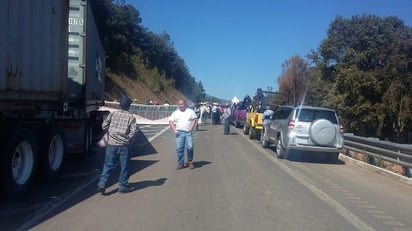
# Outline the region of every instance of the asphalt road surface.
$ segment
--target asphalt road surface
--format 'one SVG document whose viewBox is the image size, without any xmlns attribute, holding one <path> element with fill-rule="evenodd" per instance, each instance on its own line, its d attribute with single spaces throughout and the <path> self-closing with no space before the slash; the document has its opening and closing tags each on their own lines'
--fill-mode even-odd
<svg viewBox="0 0 412 231">
<path fill-rule="evenodd" d="M 231 127 L 231 135 L 223 135 L 223 125 L 207 125 L 194 132 L 195 146 L 195 169 L 186 169 L 176 170 L 175 138 L 170 129 L 164 130 L 165 126 L 161 127 L 146 127 L 148 136 L 143 136 L 147 145 L 135 145 L 132 149 L 131 171 L 130 184 L 136 189 L 128 194 L 117 194 L 117 177 L 118 169 L 113 173 L 106 196 L 97 195 L 96 186 L 103 161 L 103 150 L 97 148 L 86 160 L 72 159 L 58 182 L 38 185 L 28 199 L 16 202 L 5 202 L 1 208 L 0 223 L 3 230 L 177 230 L 181 231 L 192 230 L 319 230 L 412 230 L 412 187 L 408 185 L 345 161 L 341 161 L 337 164 L 331 164 L 324 161 L 321 155 L 308 153 L 295 153 L 290 160 L 277 160 L 272 149 L 263 149 L 256 140 L 251 140 L 238 129 Z"/>
</svg>

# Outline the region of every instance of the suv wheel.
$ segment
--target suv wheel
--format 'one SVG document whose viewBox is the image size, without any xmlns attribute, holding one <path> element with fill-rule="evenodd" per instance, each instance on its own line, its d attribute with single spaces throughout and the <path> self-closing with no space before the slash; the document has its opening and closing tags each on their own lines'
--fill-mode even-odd
<svg viewBox="0 0 412 231">
<path fill-rule="evenodd" d="M 269 147 L 269 143 L 267 139 L 267 134 L 265 129 L 264 129 L 261 131 L 265 133 L 263 134 L 261 142 L 262 142 L 262 146 L 263 148 L 267 148 Z"/>
<path fill-rule="evenodd" d="M 339 153 L 330 153 L 327 157 L 327 161 L 330 163 L 337 163 L 339 159 Z"/>
<path fill-rule="evenodd" d="M 283 147 L 279 136 L 276 147 L 276 154 L 277 158 L 282 159 L 285 157 L 285 151 Z"/>
</svg>

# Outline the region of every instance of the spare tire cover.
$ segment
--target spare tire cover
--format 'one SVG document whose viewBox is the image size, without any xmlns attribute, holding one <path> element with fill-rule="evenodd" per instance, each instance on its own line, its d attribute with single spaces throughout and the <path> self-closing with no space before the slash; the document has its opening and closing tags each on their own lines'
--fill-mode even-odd
<svg viewBox="0 0 412 231">
<path fill-rule="evenodd" d="M 321 119 L 313 121 L 309 131 L 312 141 L 319 145 L 326 145 L 330 144 L 335 141 L 336 133 L 337 132 L 335 126 L 329 121 L 325 119 Z"/>
</svg>

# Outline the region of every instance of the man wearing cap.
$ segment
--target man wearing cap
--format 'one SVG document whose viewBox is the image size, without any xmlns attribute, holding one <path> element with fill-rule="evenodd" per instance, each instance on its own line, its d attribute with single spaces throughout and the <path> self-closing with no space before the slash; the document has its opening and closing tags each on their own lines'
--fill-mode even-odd
<svg viewBox="0 0 412 231">
<path fill-rule="evenodd" d="M 116 166 L 117 162 L 120 162 L 119 186 L 118 191 L 120 193 L 126 193 L 132 190 L 129 186 L 128 182 L 129 178 L 128 168 L 130 159 L 129 152 L 129 145 L 134 137 L 137 129 L 136 120 L 134 115 L 128 111 L 132 102 L 132 100 L 125 96 L 123 96 L 120 101 L 120 106 L 121 110 L 112 112 L 108 116 L 103 122 L 102 125 L 103 130 L 108 129 L 109 136 L 107 145 L 104 165 L 98 186 L 98 190 L 101 195 L 105 195 L 106 182 L 107 182 L 111 172 Z"/>
</svg>

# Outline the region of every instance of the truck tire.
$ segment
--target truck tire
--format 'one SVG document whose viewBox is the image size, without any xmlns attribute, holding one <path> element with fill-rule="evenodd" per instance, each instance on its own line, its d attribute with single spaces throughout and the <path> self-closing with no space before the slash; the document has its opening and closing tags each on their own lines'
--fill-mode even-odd
<svg viewBox="0 0 412 231">
<path fill-rule="evenodd" d="M 15 198 L 20 196 L 29 188 L 33 181 L 37 168 L 39 147 L 35 135 L 31 130 L 24 128 L 20 128 L 13 133 L 7 142 L 5 148 L 5 154 L 2 158 L 1 162 L 3 190 L 7 198 Z"/>
<path fill-rule="evenodd" d="M 250 129 L 248 125 L 249 124 L 244 123 L 246 124 L 243 126 L 243 134 L 245 135 L 249 134 L 249 129 Z"/>
<path fill-rule="evenodd" d="M 42 178 L 48 181 L 54 179 L 59 173 L 64 161 L 65 157 L 65 138 L 64 133 L 62 129 L 58 127 L 53 127 L 47 131 L 47 136 L 42 143 L 40 150 L 41 150 L 40 155 L 40 170 Z"/>
<path fill-rule="evenodd" d="M 252 127 L 250 127 L 249 130 L 249 138 L 251 139 L 255 139 L 256 137 L 256 129 Z"/>
</svg>

